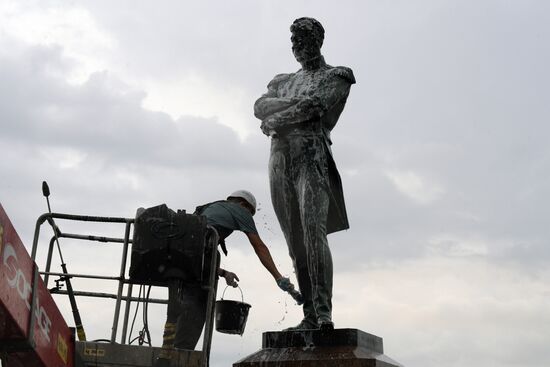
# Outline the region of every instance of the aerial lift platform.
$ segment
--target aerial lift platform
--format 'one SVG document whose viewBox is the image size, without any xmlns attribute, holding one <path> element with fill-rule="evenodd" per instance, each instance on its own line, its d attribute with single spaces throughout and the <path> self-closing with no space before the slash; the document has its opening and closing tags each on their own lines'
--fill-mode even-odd
<svg viewBox="0 0 550 367">
<path fill-rule="evenodd" d="M 131 304 L 141 305 L 146 311 L 148 304 L 166 304 L 168 300 L 148 298 L 151 287 L 166 286 L 163 282 L 128 276 L 128 257 L 131 252 L 136 262 L 149 254 L 131 249 L 136 218 L 103 217 L 54 213 L 49 212 L 40 216 L 36 223 L 31 255 L 27 251 L 0 203 L 0 355 L 3 367 L 152 367 L 162 348 L 145 345 L 133 345 L 128 332 Z M 202 247 L 192 253 L 186 253 L 188 263 L 199 264 L 201 272 L 199 281 L 202 287 L 208 290 L 207 312 L 202 350 L 196 351 L 173 349 L 171 353 L 171 367 L 208 367 L 213 332 L 214 306 L 217 287 L 217 233 L 209 228 Z M 59 239 L 84 240 L 88 246 L 100 243 L 121 246 L 121 261 L 119 273 L 109 276 L 94 274 L 69 273 L 61 253 Z M 111 333 L 109 338 L 90 341 L 86 340 L 75 297 L 89 297 L 115 300 Z M 124 227 L 124 234 L 120 237 L 110 237 L 86 234 L 65 233 L 55 224 L 62 221 L 92 222 L 99 223 L 117 223 Z M 117 282 L 117 294 L 73 290 L 70 281 L 74 278 Z M 40 271 L 35 261 L 40 245 L 41 228 L 46 223 L 50 224 L 54 234 L 48 244 L 44 270 Z M 50 293 L 69 296 L 76 328 L 69 328 Z M 169 243 L 179 235 L 175 225 L 159 221 L 157 227 Z M 51 271 L 52 261 L 57 246 L 61 260 L 62 272 Z M 143 286 L 143 291 L 136 298 L 135 285 Z M 48 289 L 52 277 L 57 277 L 55 287 Z M 60 284 L 64 282 L 67 290 L 62 290 Z M 150 287 L 146 297 L 144 287 Z M 123 328 L 119 334 L 119 324 Z M 123 307 L 122 324 L 120 319 Z M 143 329 L 148 333 L 146 324 Z"/>
</svg>

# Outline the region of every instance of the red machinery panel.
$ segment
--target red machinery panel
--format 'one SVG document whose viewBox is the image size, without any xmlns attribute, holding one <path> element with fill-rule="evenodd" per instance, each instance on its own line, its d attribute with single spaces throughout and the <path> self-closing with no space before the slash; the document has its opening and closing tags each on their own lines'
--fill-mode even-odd
<svg viewBox="0 0 550 367">
<path fill-rule="evenodd" d="M 33 284 L 35 273 L 38 269 L 33 262 L 3 208 L 0 203 L 0 347 L 8 348 L 28 338 L 28 331 L 32 316 L 34 320 L 34 345 L 29 350 L 10 353 L 6 361 L 6 367 L 74 367 L 74 339 L 70 330 L 40 276 L 37 277 L 34 313 L 31 315 Z"/>
</svg>

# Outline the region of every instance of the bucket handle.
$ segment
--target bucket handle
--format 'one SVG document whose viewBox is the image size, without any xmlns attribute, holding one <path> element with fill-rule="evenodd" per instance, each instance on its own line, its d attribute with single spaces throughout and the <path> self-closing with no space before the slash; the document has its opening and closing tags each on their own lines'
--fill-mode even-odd
<svg viewBox="0 0 550 367">
<path fill-rule="evenodd" d="M 240 286 L 237 285 L 237 287 L 239 290 L 241 294 L 241 298 L 243 303 L 244 303 L 244 298 L 243 293 L 240 287 Z M 224 290 L 222 294 L 221 300 L 223 300 L 225 293 L 225 292 L 229 286 L 230 285 L 227 285 Z M 233 286 L 232 288 L 234 288 Z"/>
</svg>

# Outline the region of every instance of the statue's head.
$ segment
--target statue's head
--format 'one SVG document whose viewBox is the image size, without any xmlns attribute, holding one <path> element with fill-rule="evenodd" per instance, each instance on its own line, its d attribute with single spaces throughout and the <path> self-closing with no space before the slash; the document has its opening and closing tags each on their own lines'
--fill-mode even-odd
<svg viewBox="0 0 550 367">
<path fill-rule="evenodd" d="M 295 20 L 290 27 L 291 34 L 292 50 L 297 61 L 301 63 L 315 58 L 321 55 L 320 51 L 324 38 L 324 29 L 320 22 L 312 18 L 303 17 Z"/>
</svg>

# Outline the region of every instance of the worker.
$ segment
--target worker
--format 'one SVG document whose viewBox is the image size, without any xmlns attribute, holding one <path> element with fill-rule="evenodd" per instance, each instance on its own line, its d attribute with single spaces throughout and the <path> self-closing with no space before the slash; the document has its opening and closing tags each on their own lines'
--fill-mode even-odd
<svg viewBox="0 0 550 367">
<path fill-rule="evenodd" d="M 289 292 L 294 291 L 294 286 L 288 278 L 281 275 L 274 262 L 269 250 L 260 237 L 252 217 L 256 211 L 256 199 L 249 191 L 243 190 L 234 191 L 226 200 L 215 201 L 198 207 L 194 214 L 206 216 L 207 224 L 216 230 L 219 236 L 219 243 L 222 250 L 226 255 L 225 239 L 235 230 L 245 233 L 259 260 L 275 280 L 280 289 Z M 155 367 L 169 366 L 171 351 L 175 348 L 181 349 L 194 350 L 199 338 L 206 319 L 207 291 L 198 286 L 194 287 L 182 287 L 177 283 L 170 283 L 169 288 L 167 315 L 163 338 L 163 346 Z M 227 285 L 237 287 L 239 279 L 235 273 L 219 267 L 218 276 L 224 278 Z"/>
</svg>

